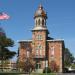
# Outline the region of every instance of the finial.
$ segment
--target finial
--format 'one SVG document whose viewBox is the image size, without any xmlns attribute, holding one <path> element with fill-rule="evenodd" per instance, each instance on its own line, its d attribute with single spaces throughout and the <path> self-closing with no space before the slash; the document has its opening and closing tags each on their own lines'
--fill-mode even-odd
<svg viewBox="0 0 75 75">
<path fill-rule="evenodd" d="M 43 7 L 41 3 L 39 6 L 39 9 L 43 9 Z"/>
</svg>

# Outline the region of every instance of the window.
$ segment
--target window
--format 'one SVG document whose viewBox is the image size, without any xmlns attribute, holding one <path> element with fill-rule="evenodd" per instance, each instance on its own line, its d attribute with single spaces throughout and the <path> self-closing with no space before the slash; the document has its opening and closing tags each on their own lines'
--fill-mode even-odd
<svg viewBox="0 0 75 75">
<path fill-rule="evenodd" d="M 38 45 L 38 49 L 42 49 L 42 46 L 40 45 Z"/>
<path fill-rule="evenodd" d="M 36 55 L 40 54 L 39 53 L 37 48 L 36 51 Z"/>
<path fill-rule="evenodd" d="M 44 48 L 40 45 L 39 45 L 37 46 L 36 47 L 36 55 L 40 54 L 39 53 L 39 51 L 41 56 L 42 54 L 42 48 Z"/>
<path fill-rule="evenodd" d="M 44 25 L 44 20 L 42 20 L 42 25 Z"/>
<path fill-rule="evenodd" d="M 50 50 L 51 56 L 51 60 L 53 61 L 55 57 L 54 56 L 54 46 L 51 46 Z"/>
<path fill-rule="evenodd" d="M 51 50 L 51 56 L 54 56 L 54 47 L 52 45 Z"/>
<path fill-rule="evenodd" d="M 40 18 L 38 21 L 38 25 L 40 25 Z"/>
<path fill-rule="evenodd" d="M 41 50 L 42 50 L 42 46 L 40 45 L 38 45 L 37 48 Z"/>
<path fill-rule="evenodd" d="M 37 19 L 36 21 L 36 27 L 37 25 Z"/>
<path fill-rule="evenodd" d="M 42 50 L 42 46 L 40 45 L 39 44 L 36 48 L 36 50 Z"/>
<path fill-rule="evenodd" d="M 42 50 L 40 50 L 40 55 L 42 55 Z"/>
<path fill-rule="evenodd" d="M 37 35 L 37 40 L 42 40 L 42 35 Z"/>
<path fill-rule="evenodd" d="M 36 63 L 36 69 L 37 69 L 41 68 L 41 64 L 40 63 Z"/>
</svg>

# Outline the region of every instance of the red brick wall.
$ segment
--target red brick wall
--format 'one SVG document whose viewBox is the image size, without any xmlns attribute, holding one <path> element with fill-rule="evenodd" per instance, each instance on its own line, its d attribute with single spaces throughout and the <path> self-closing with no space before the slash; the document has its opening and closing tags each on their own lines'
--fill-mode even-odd
<svg viewBox="0 0 75 75">
<path fill-rule="evenodd" d="M 45 56 L 45 49 L 46 49 L 46 31 L 35 31 L 33 32 L 33 36 L 32 39 L 33 39 L 33 52 L 36 53 L 36 48 L 38 45 L 41 45 L 42 46 L 42 55 Z M 42 36 L 42 39 L 40 40 L 37 39 L 37 36 L 40 35 Z M 40 52 L 39 52 L 39 55 L 40 55 Z M 39 50 L 40 51 L 40 50 Z"/>
<path fill-rule="evenodd" d="M 27 57 L 27 50 L 29 50 L 29 52 L 32 52 L 32 42 L 22 42 L 20 43 L 19 52 L 19 61 L 24 61 Z"/>
<path fill-rule="evenodd" d="M 52 42 L 48 42 L 48 46 L 49 52 L 48 53 L 49 57 L 48 55 L 49 59 L 48 57 L 49 63 L 53 60 L 52 58 L 51 60 L 51 47 L 54 47 L 54 57 L 53 55 L 54 58 L 55 63 L 56 61 L 57 66 L 59 66 L 59 70 L 62 69 L 62 63 L 63 65 L 62 60 L 62 56 L 63 58 L 62 53 L 63 49 L 62 45 L 63 45 L 62 41 L 52 41 L 54 42 L 50 41 Z"/>
</svg>

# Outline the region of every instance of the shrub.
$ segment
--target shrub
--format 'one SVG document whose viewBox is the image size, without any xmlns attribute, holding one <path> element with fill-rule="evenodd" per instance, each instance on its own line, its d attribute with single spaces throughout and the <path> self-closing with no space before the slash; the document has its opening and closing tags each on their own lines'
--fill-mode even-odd
<svg viewBox="0 0 75 75">
<path fill-rule="evenodd" d="M 49 67 L 45 67 L 43 71 L 43 73 L 47 73 L 45 72 L 50 73 L 51 73 L 51 69 Z"/>
<path fill-rule="evenodd" d="M 74 69 L 75 69 L 75 64 L 72 64 L 71 68 Z"/>
<path fill-rule="evenodd" d="M 68 68 L 64 68 L 64 73 L 68 73 L 69 72 Z"/>
<path fill-rule="evenodd" d="M 59 67 L 56 63 L 55 61 L 51 61 L 50 64 L 51 73 L 52 72 L 58 72 L 59 71 Z"/>
</svg>

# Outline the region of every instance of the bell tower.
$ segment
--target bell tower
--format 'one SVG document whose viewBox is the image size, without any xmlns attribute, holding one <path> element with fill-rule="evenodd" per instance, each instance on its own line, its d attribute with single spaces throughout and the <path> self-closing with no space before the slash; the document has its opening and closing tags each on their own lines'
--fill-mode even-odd
<svg viewBox="0 0 75 75">
<path fill-rule="evenodd" d="M 41 4 L 40 4 L 37 11 L 35 12 L 34 17 L 35 22 L 35 26 L 33 30 L 37 30 L 35 29 L 39 30 L 37 29 L 46 30 L 47 30 L 46 23 L 47 15 L 43 8 Z"/>
<path fill-rule="evenodd" d="M 32 41 L 33 46 L 32 51 L 33 52 L 35 56 L 33 57 L 36 59 L 37 63 L 41 64 L 40 65 L 44 64 L 38 61 L 41 59 L 45 59 L 43 61 L 45 60 L 46 56 L 46 40 L 48 35 L 48 31 L 46 25 L 47 14 L 46 13 L 43 8 L 41 4 L 40 4 L 37 10 L 34 15 L 34 19 L 35 23 L 34 28 L 32 30 L 32 39 L 33 43 Z M 39 66 L 39 68 L 42 68 L 42 66 Z M 43 67 L 44 67 L 44 66 L 43 65 Z"/>
</svg>

